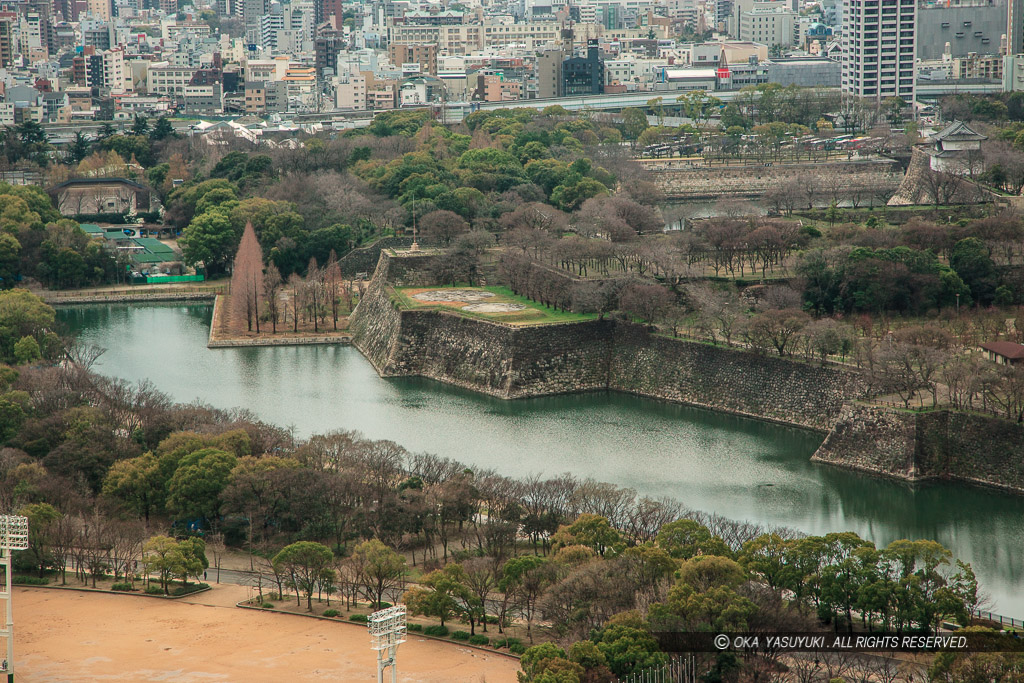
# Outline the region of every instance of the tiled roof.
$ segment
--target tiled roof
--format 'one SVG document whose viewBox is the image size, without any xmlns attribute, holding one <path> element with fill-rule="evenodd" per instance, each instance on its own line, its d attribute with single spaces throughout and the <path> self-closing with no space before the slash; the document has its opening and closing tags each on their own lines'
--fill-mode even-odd
<svg viewBox="0 0 1024 683">
<path fill-rule="evenodd" d="M 1012 360 L 1024 359 L 1024 345 L 1012 342 L 992 342 L 983 344 L 982 343 L 981 348 Z"/>
<path fill-rule="evenodd" d="M 979 141 L 987 139 L 987 136 L 982 135 L 972 130 L 962 121 L 956 120 L 931 137 L 935 141 L 949 140 L 962 141 L 974 140 Z"/>
</svg>

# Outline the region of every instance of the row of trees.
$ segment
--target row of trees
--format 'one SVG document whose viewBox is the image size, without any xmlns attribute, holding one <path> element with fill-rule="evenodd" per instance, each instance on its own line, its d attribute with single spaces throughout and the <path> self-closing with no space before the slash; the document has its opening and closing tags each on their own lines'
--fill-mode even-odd
<svg viewBox="0 0 1024 683">
<path fill-rule="evenodd" d="M 29 519 L 30 548 L 15 555 L 15 570 L 38 572 L 41 578 L 47 570 L 60 576 L 62 586 L 67 584 L 68 569 L 84 585 L 97 586 L 97 580 L 112 576 L 115 584 L 122 583 L 133 589 L 137 578 L 155 575 L 164 593 L 169 594 L 171 580 L 179 579 L 185 587 L 189 578 L 200 578 L 208 566 L 205 541 L 197 537 L 178 539 L 160 535 L 149 537 L 145 527 L 140 521 L 119 519 L 114 510 L 96 506 L 91 509 L 64 513 L 47 502 L 27 504 L 18 512 Z"/>
<path fill-rule="evenodd" d="M 660 118 L 670 111 L 692 119 L 696 130 L 703 130 L 713 117 L 719 117 L 722 132 L 736 127 L 744 131 L 772 124 L 795 125 L 825 133 L 833 129 L 832 119 L 846 133 L 868 130 L 880 119 L 882 113 L 876 102 L 841 93 L 834 89 L 820 87 L 804 88 L 794 85 L 784 86 L 774 83 L 743 87 L 728 104 L 702 91 L 686 93 L 672 100 L 656 98 L 648 102 L 647 112 Z M 647 121 L 631 114 L 644 112 L 638 109 L 628 109 L 623 111 L 624 133 L 628 139 L 635 140 L 647 129 Z"/>
<path fill-rule="evenodd" d="M 130 128 L 119 134 L 109 122 L 101 127 L 94 140 L 79 131 L 66 149 L 62 159 L 63 163 L 73 166 L 78 164 L 94 151 L 115 151 L 125 159 L 135 157 L 145 166 L 151 165 L 154 152 L 151 142 L 160 142 L 176 136 L 168 118 L 161 117 L 152 125 L 146 116 L 137 116 Z M 47 134 L 42 125 L 32 120 L 27 120 L 19 124 L 0 130 L 0 141 L 7 164 L 29 163 L 41 167 L 46 167 L 54 161 L 54 148 L 49 142 Z"/>
<path fill-rule="evenodd" d="M 564 215 L 547 216 L 547 224 L 525 219 L 539 212 L 530 205 L 523 206 L 503 239 L 509 262 L 542 261 L 582 277 L 607 277 L 626 273 L 657 278 L 672 286 L 707 276 L 739 278 L 797 274 L 804 278 L 804 306 L 818 314 L 892 311 L 919 314 L 951 307 L 1016 303 L 1024 293 L 1024 286 L 1015 270 L 1000 266 L 1016 264 L 1022 256 L 1024 221 L 1014 214 L 1000 214 L 957 224 L 941 224 L 916 218 L 901 226 L 881 227 L 876 219 L 863 226 L 835 225 L 826 231 L 784 219 L 724 217 L 690 222 L 688 231 L 639 238 L 630 224 L 643 225 L 642 211 L 626 220 L 616 216 L 616 206 L 646 208 L 626 198 L 590 200 L 571 222 Z"/>
<path fill-rule="evenodd" d="M 300 319 L 305 327 L 311 323 L 314 333 L 327 328 L 328 317 L 334 331 L 338 330 L 339 318 L 351 310 L 354 283 L 344 280 L 335 252 L 331 251 L 322 269 L 314 256 L 310 259 L 304 278 L 293 272 L 285 282 L 273 261 L 264 267 L 263 254 L 251 222 L 246 225 L 232 268 L 231 291 L 231 328 L 241 332 L 244 319 L 246 331 L 260 333 L 260 321 L 269 322 L 272 332 L 276 334 L 278 323 L 287 324 L 290 316 L 293 332 L 299 331 Z"/>
</svg>

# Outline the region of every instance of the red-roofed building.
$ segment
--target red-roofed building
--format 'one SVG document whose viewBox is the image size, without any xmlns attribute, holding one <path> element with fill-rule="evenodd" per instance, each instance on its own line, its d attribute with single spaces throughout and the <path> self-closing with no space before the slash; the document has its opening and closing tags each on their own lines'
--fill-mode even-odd
<svg viewBox="0 0 1024 683">
<path fill-rule="evenodd" d="M 980 347 L 988 359 L 999 364 L 1010 365 L 1024 364 L 1024 345 L 1012 342 L 993 342 L 984 344 Z"/>
</svg>

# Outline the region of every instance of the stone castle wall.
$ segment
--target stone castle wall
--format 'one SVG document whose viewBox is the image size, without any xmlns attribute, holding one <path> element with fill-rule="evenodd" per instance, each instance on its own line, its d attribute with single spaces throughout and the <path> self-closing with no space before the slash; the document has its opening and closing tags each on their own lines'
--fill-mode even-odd
<svg viewBox="0 0 1024 683">
<path fill-rule="evenodd" d="M 616 339 L 609 386 L 617 390 L 775 421 L 823 430 L 829 429 L 838 417 L 844 402 L 863 393 L 865 384 L 860 374 L 837 366 L 820 366 L 695 342 L 683 341 L 649 335 L 639 326 L 618 324 L 616 328 Z"/>
<path fill-rule="evenodd" d="M 886 408 L 847 404 L 843 408 L 834 427 L 811 459 L 878 474 L 898 476 L 912 481 L 921 478 L 915 455 L 917 426 L 914 413 L 896 411 Z"/>
<path fill-rule="evenodd" d="M 453 313 L 434 311 L 403 311 L 401 334 L 389 371 L 401 375 L 419 375 L 508 399 L 602 389 L 607 388 L 608 364 L 611 348 L 611 322 L 596 321 L 573 324 L 515 327 L 468 319 Z"/>
<path fill-rule="evenodd" d="M 377 266 L 382 249 L 407 248 L 413 243 L 411 237 L 399 237 L 383 237 L 372 244 L 354 249 L 339 259 L 339 265 L 344 277 L 351 278 L 360 273 L 372 274 Z"/>
<path fill-rule="evenodd" d="M 429 257 L 394 256 L 384 253 L 370 287 L 354 314 L 350 328 L 356 345 L 383 376 L 419 375 L 505 398 L 514 398 L 602 389 L 610 389 L 828 431 L 838 417 L 843 401 L 864 391 L 860 374 L 834 366 L 819 366 L 693 342 L 652 336 L 642 326 L 607 320 L 576 323 L 518 327 L 469 319 L 454 313 L 431 310 L 398 311 L 390 299 L 389 284 L 420 283 L 429 270 Z"/>
<path fill-rule="evenodd" d="M 913 147 L 910 163 L 898 189 L 888 201 L 888 206 L 904 206 L 925 205 L 936 203 L 936 189 L 927 177 L 931 173 L 930 158 L 920 147 Z M 939 190 L 941 204 L 972 204 L 991 200 L 990 194 L 967 180 L 963 179 L 955 188 Z"/>
<path fill-rule="evenodd" d="M 813 456 L 813 460 L 913 481 L 933 479 L 954 479 L 1024 492 L 1024 426 L 1006 420 L 983 415 L 944 410 L 922 413 L 852 404 L 844 407 L 834 428 Z"/>
<path fill-rule="evenodd" d="M 716 199 L 723 196 L 736 197 L 761 197 L 770 190 L 795 179 L 841 176 L 844 190 L 859 190 L 864 193 L 891 193 L 899 187 L 903 177 L 902 166 L 895 160 L 880 158 L 860 161 L 838 162 L 774 163 L 770 166 L 759 165 L 739 166 L 691 166 L 690 162 L 666 160 L 643 162 L 653 180 L 669 199 Z"/>
<path fill-rule="evenodd" d="M 643 326 L 609 320 L 521 327 L 476 320 L 437 310 L 400 311 L 391 298 L 390 284 L 428 285 L 431 257 L 382 254 L 370 286 L 353 315 L 350 327 L 354 342 L 382 376 L 422 376 L 507 399 L 593 390 L 615 390 L 814 429 L 828 433 L 813 460 L 916 482 L 940 477 L 1024 491 L 1024 426 L 992 417 L 948 411 L 921 413 L 869 406 L 851 401 L 862 396 L 866 386 L 860 373 L 838 366 L 822 366 L 648 334 Z"/>
</svg>

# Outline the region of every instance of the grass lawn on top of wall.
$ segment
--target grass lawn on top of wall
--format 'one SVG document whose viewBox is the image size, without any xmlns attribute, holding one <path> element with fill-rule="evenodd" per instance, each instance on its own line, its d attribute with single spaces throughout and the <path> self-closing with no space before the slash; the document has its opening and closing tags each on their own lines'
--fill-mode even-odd
<svg viewBox="0 0 1024 683">
<path fill-rule="evenodd" d="M 581 314 L 556 310 L 513 293 L 510 289 L 500 286 L 473 287 L 465 286 L 447 286 L 445 287 L 402 287 L 393 289 L 394 299 L 405 309 L 446 309 L 468 317 L 517 325 L 526 325 L 575 322 L 597 319 L 597 314 Z M 435 291 L 442 292 L 462 289 L 468 292 L 489 292 L 492 296 L 471 301 L 455 299 L 450 301 L 424 301 L 413 298 L 414 295 Z M 476 304 L 508 304 L 525 306 L 520 310 L 484 312 L 467 310 L 463 307 Z"/>
</svg>

